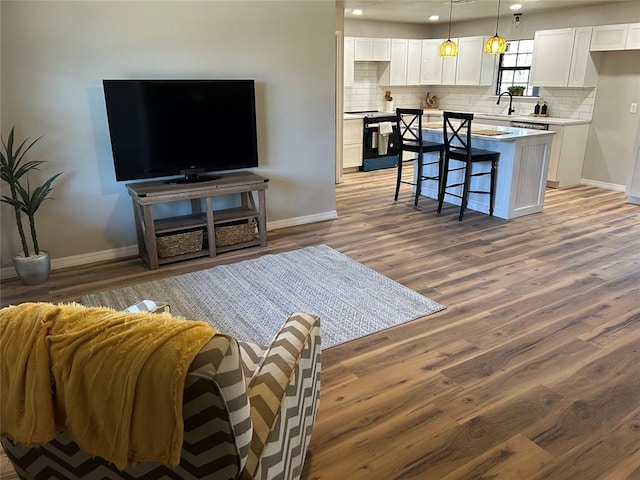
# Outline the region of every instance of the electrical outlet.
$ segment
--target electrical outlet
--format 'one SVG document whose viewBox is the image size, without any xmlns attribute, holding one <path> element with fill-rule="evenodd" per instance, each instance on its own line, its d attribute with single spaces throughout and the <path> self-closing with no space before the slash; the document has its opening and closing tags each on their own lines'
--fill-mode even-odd
<svg viewBox="0 0 640 480">
<path fill-rule="evenodd" d="M 631 103 L 629 112 L 633 114 L 636 114 L 637 112 L 638 104 L 636 103 Z"/>
</svg>

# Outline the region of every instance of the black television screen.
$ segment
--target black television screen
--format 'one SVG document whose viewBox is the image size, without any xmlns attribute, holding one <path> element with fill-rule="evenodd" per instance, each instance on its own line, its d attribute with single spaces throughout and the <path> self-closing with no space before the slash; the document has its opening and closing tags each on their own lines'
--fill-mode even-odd
<svg viewBox="0 0 640 480">
<path fill-rule="evenodd" d="M 116 178 L 121 181 L 167 176 L 184 175 L 187 181 L 196 181 L 201 173 L 258 167 L 255 101 L 255 86 L 253 80 L 103 80 L 105 99 Z"/>
</svg>

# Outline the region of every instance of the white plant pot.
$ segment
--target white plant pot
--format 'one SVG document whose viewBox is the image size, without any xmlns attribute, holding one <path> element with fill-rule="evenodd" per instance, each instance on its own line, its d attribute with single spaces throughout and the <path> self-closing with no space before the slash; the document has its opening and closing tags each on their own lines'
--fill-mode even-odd
<svg viewBox="0 0 640 480">
<path fill-rule="evenodd" d="M 50 273 L 50 258 L 47 252 L 41 250 L 39 255 L 35 255 L 35 253 L 31 252 L 31 256 L 25 258 L 24 254 L 17 254 L 13 259 L 14 266 L 17 274 L 21 281 L 26 285 L 38 285 L 47 281 Z"/>
</svg>

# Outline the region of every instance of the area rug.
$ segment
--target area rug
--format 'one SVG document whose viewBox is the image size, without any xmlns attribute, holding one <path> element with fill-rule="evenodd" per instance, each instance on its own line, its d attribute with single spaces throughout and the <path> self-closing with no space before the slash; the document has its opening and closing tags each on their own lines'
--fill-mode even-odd
<svg viewBox="0 0 640 480">
<path fill-rule="evenodd" d="M 322 347 L 326 348 L 439 311 L 446 308 L 325 245 L 318 245 L 283 253 L 262 256 L 258 258 L 159 280 L 82 297 L 82 303 L 88 306 L 106 306 L 121 310 L 142 299 L 169 303 L 172 314 L 195 320 L 204 320 L 219 330 L 240 340 L 268 345 L 290 313 L 301 311 L 318 315 L 321 319 Z"/>
</svg>

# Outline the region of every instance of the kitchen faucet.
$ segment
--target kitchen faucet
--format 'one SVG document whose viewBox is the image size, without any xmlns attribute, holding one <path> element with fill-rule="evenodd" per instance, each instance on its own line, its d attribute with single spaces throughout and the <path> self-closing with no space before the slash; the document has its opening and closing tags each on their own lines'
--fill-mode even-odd
<svg viewBox="0 0 640 480">
<path fill-rule="evenodd" d="M 506 94 L 509 95 L 510 100 L 509 101 L 508 115 L 510 115 L 516 111 L 512 108 L 512 104 L 513 98 L 512 94 L 508 91 L 505 91 L 500 94 L 496 103 L 498 106 L 500 103 L 501 97 Z"/>
</svg>

